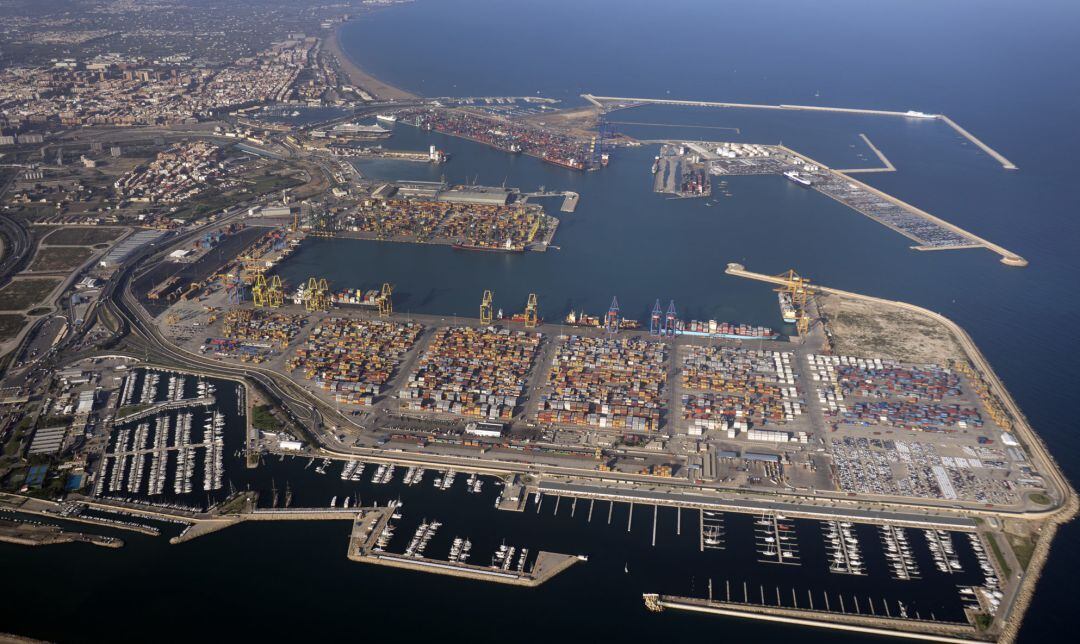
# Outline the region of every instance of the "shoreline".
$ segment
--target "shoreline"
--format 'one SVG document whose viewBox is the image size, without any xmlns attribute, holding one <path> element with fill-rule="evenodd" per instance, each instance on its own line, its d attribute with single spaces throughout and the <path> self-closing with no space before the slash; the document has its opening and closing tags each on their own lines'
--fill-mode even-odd
<svg viewBox="0 0 1080 644">
<path fill-rule="evenodd" d="M 324 39 L 325 47 L 335 58 L 341 71 L 349 78 L 350 83 L 362 89 L 378 100 L 407 100 L 419 98 L 419 96 L 384 82 L 364 71 L 343 49 L 340 42 L 340 32 L 345 24 L 349 24 L 351 20 L 333 27 L 329 36 Z"/>
</svg>

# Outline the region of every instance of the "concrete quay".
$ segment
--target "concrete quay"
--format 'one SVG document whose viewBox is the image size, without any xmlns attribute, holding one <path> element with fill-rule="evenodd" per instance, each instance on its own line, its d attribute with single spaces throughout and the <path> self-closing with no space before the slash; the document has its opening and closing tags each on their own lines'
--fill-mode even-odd
<svg viewBox="0 0 1080 644">
<path fill-rule="evenodd" d="M 648 609 L 654 612 L 661 612 L 666 609 L 689 611 L 814 627 L 926 641 L 947 642 L 961 644 L 976 641 L 992 641 L 989 637 L 983 636 L 968 624 L 939 622 L 898 617 L 833 612 L 829 610 L 793 608 L 653 594 L 644 594 L 643 598 Z"/>
<path fill-rule="evenodd" d="M 429 573 L 530 588 L 541 585 L 584 558 L 544 551 L 539 552 L 531 570 L 521 572 L 463 563 L 438 560 L 425 557 L 413 557 L 377 551 L 375 547 L 379 538 L 395 510 L 395 505 L 384 508 L 364 508 L 356 517 L 350 537 L 347 556 L 352 561 Z"/>
</svg>

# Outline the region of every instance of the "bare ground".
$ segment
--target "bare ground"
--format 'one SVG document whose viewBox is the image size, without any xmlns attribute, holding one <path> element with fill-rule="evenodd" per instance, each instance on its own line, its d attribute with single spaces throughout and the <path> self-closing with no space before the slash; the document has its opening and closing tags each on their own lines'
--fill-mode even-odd
<svg viewBox="0 0 1080 644">
<path fill-rule="evenodd" d="M 862 301 L 843 298 L 833 295 L 819 295 L 819 302 L 826 317 L 827 328 L 832 334 L 833 349 L 835 354 L 887 358 L 906 362 L 943 364 L 950 358 L 964 359 L 964 352 L 949 331 L 934 320 L 913 312 Z"/>
</svg>

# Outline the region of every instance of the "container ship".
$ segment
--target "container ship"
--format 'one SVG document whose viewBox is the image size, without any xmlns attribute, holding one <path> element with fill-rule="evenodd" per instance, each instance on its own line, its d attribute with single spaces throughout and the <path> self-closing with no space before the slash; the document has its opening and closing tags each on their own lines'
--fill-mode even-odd
<svg viewBox="0 0 1080 644">
<path fill-rule="evenodd" d="M 380 298 L 380 293 L 378 289 L 373 289 L 365 291 L 362 289 L 346 289 L 331 295 L 331 301 L 336 304 L 343 305 L 368 306 L 373 307 L 378 306 Z M 303 298 L 301 293 L 300 301 L 302 302 Z M 306 288 L 301 285 L 301 289 Z"/>
<path fill-rule="evenodd" d="M 778 299 L 783 321 L 786 323 L 793 324 L 797 322 L 798 314 L 796 310 L 790 293 L 784 291 L 778 292 Z"/>
<path fill-rule="evenodd" d="M 591 316 L 583 312 L 578 313 L 571 310 L 564 320 L 564 324 L 568 326 L 583 327 L 595 327 L 599 328 L 604 326 L 603 319 L 595 316 Z M 621 318 L 619 324 L 619 329 L 631 330 L 640 328 L 640 323 L 636 320 Z"/>
<path fill-rule="evenodd" d="M 546 155 L 541 156 L 541 160 L 559 166 L 575 170 L 585 170 L 586 166 L 584 162 L 574 158 L 564 158 Z"/>
<path fill-rule="evenodd" d="M 793 182 L 803 186 L 808 187 L 812 185 L 811 181 L 797 172 L 795 171 L 788 171 L 784 173 L 784 176 Z"/>
<path fill-rule="evenodd" d="M 693 320 L 685 323 L 680 320 L 676 322 L 675 334 L 696 337 L 708 337 L 728 339 L 751 340 L 775 340 L 779 338 L 779 334 L 767 327 L 716 321 L 712 320 L 705 322 Z"/>
<path fill-rule="evenodd" d="M 452 244 L 452 248 L 459 250 L 475 251 L 496 252 L 519 253 L 523 253 L 525 248 L 513 245 L 512 241 L 508 239 L 501 246 L 486 246 L 474 244 L 462 243 L 460 242 Z"/>
</svg>

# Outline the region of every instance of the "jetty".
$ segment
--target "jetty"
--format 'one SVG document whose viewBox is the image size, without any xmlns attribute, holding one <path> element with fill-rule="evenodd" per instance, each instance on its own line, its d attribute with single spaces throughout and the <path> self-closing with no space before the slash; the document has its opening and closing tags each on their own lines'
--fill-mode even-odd
<svg viewBox="0 0 1080 644">
<path fill-rule="evenodd" d="M 378 542 L 396 510 L 396 505 L 380 508 L 363 508 L 355 519 L 349 541 L 347 557 L 352 561 L 503 584 L 522 587 L 537 587 L 584 558 L 576 556 L 540 551 L 531 569 L 508 569 L 470 564 L 459 561 L 440 560 L 422 556 L 399 554 L 382 551 L 378 546 Z"/>
<path fill-rule="evenodd" d="M 822 628 L 929 641 L 963 644 L 988 639 L 981 637 L 974 627 L 966 623 L 944 622 L 859 612 L 844 612 L 813 607 L 813 596 L 808 593 L 807 600 L 810 607 L 795 608 L 776 605 L 753 604 L 748 602 L 726 601 L 664 595 L 648 593 L 642 596 L 649 611 L 660 612 L 669 609 L 697 612 Z M 792 596 L 798 604 L 797 595 L 792 590 Z"/>
<path fill-rule="evenodd" d="M 915 111 L 903 111 L 876 109 L 781 104 L 777 105 L 746 103 L 631 97 L 613 97 L 582 94 L 582 98 L 603 110 L 621 109 L 649 104 L 723 108 L 825 112 L 894 117 L 916 120 L 935 120 L 944 123 L 960 135 L 984 151 L 1007 170 L 1016 170 L 1018 167 L 1001 154 L 982 141 L 944 114 L 932 114 Z"/>
</svg>

